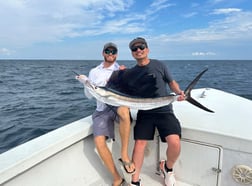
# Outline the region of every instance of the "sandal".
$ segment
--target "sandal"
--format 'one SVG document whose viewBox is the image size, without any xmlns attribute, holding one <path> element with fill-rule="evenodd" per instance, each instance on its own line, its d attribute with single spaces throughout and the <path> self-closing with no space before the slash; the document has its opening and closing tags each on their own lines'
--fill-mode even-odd
<svg viewBox="0 0 252 186">
<path fill-rule="evenodd" d="M 124 178 L 123 177 L 121 183 L 117 186 L 125 186 L 123 185 L 127 184 Z M 113 183 L 112 186 L 114 186 Z"/>
<path fill-rule="evenodd" d="M 136 170 L 135 169 L 132 171 L 128 171 L 127 167 L 126 166 L 130 167 L 133 163 L 132 161 L 128 162 L 124 161 L 120 158 L 121 159 L 118 159 L 120 163 L 121 163 L 124 168 L 124 169 L 126 172 L 126 173 L 130 174 L 134 174 Z"/>
</svg>

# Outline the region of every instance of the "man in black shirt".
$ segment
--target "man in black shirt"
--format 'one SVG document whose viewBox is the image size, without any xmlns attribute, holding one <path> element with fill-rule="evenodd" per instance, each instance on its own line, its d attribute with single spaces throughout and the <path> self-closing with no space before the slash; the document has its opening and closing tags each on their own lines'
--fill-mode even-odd
<svg viewBox="0 0 252 186">
<path fill-rule="evenodd" d="M 153 140 L 154 138 L 155 128 L 157 128 L 161 138 L 162 142 L 166 142 L 168 146 L 166 153 L 167 159 L 161 161 L 160 168 L 164 176 L 166 186 L 176 186 L 176 181 L 173 172 L 173 167 L 180 153 L 180 145 L 181 129 L 180 124 L 173 112 L 172 106 L 171 104 L 166 106 L 150 110 L 140 110 L 138 111 L 136 124 L 134 128 L 134 136 L 135 142 L 133 154 L 133 160 L 135 164 L 136 171 L 132 178 L 131 186 L 137 186 L 141 185 L 139 177 L 144 158 L 144 151 L 148 140 Z M 165 96 L 169 95 L 167 86 L 174 92 L 179 95 L 178 101 L 181 101 L 185 99 L 184 93 L 180 88 L 177 82 L 173 78 L 166 65 L 159 61 L 148 58 L 149 49 L 146 40 L 139 37 L 132 40 L 129 45 L 133 57 L 136 59 L 137 65 L 130 69 L 127 69 L 122 75 L 122 81 L 126 90 L 124 90 L 125 93 L 139 97 L 152 98 Z"/>
</svg>

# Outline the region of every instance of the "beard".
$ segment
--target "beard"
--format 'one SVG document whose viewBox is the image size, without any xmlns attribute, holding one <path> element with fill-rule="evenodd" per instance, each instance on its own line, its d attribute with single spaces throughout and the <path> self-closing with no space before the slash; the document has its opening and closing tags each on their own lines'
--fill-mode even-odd
<svg viewBox="0 0 252 186">
<path fill-rule="evenodd" d="M 104 61 L 105 61 L 109 63 L 114 63 L 116 60 L 116 56 L 112 55 L 108 55 L 110 56 L 104 56 Z"/>
</svg>

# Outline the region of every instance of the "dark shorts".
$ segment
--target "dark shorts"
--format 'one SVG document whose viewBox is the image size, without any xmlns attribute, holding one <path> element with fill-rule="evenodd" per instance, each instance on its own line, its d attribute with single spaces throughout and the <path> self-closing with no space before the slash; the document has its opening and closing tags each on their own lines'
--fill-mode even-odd
<svg viewBox="0 0 252 186">
<path fill-rule="evenodd" d="M 134 139 L 137 140 L 137 139 L 144 140 L 154 140 L 155 129 L 156 127 L 158 131 L 162 142 L 166 142 L 165 137 L 172 134 L 176 134 L 180 136 L 181 138 L 181 128 L 180 123 L 176 117 L 173 113 L 138 113 L 137 116 L 136 124 L 134 128 Z"/>
<path fill-rule="evenodd" d="M 117 107 L 108 106 L 104 111 L 95 111 L 92 115 L 93 125 L 93 135 L 96 136 L 106 136 L 106 138 L 110 138 L 114 139 L 115 138 L 114 131 L 114 124 L 115 120 L 118 124 L 119 120 L 117 113 Z"/>
</svg>

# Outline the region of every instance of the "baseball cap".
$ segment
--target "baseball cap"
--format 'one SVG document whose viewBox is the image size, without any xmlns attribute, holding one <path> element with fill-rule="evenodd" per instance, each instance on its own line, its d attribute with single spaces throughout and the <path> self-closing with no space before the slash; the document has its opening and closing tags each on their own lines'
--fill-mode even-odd
<svg viewBox="0 0 252 186">
<path fill-rule="evenodd" d="M 112 48 L 116 48 L 114 49 L 118 50 L 117 45 L 111 42 L 107 43 L 104 45 L 103 51 L 110 47 Z"/>
<path fill-rule="evenodd" d="M 148 47 L 147 43 L 145 39 L 141 37 L 138 37 L 134 39 L 129 43 L 129 48 L 131 49 L 136 43 L 140 43 L 145 44 L 147 48 L 148 48 Z"/>
</svg>

